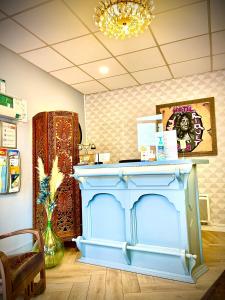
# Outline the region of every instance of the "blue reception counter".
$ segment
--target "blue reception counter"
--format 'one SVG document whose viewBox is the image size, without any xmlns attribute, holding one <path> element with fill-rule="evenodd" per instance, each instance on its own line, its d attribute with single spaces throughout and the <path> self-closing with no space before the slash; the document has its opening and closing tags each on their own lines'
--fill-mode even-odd
<svg viewBox="0 0 225 300">
<path fill-rule="evenodd" d="M 207 270 L 203 260 L 198 199 L 198 187 L 196 169 L 197 163 L 208 163 L 208 160 L 190 160 L 185 159 L 181 160 L 147 163 L 134 163 L 88 166 L 75 166 L 73 177 L 78 180 L 82 194 L 83 235 L 74 239 L 82 255 L 81 262 L 105 266 L 113 268 L 171 279 L 194 283 L 198 277 Z"/>
</svg>

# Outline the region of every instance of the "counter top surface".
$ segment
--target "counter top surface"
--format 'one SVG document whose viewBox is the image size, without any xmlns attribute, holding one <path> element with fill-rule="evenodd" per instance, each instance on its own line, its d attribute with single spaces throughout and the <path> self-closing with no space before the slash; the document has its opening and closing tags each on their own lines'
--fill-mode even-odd
<svg viewBox="0 0 225 300">
<path fill-rule="evenodd" d="M 208 164 L 209 162 L 209 160 L 205 159 L 180 159 L 176 160 L 171 160 L 157 161 L 151 162 L 147 161 L 123 163 L 107 164 L 86 165 L 75 165 L 74 168 L 77 169 L 93 169 L 112 168 L 116 168 L 131 167 L 135 167 L 154 166 L 159 166 L 174 165 L 193 164 L 191 165 L 200 164 Z"/>
</svg>

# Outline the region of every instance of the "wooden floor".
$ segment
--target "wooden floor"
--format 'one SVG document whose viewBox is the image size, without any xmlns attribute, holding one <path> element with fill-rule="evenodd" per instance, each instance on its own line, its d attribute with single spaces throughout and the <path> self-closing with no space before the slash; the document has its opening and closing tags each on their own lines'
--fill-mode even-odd
<svg viewBox="0 0 225 300">
<path fill-rule="evenodd" d="M 212 232 L 203 230 L 202 235 L 205 261 L 210 270 L 198 279 L 197 284 L 192 284 L 169 280 L 133 273 L 80 263 L 77 260 L 80 254 L 71 248 L 66 250 L 65 256 L 62 264 L 52 269 L 47 270 L 47 288 L 45 293 L 35 298 L 37 300 L 81 300 L 85 299 L 94 300 L 118 300 L 122 299 L 127 300 L 179 300 L 198 300 L 219 276 L 225 268 L 225 233 Z"/>
</svg>

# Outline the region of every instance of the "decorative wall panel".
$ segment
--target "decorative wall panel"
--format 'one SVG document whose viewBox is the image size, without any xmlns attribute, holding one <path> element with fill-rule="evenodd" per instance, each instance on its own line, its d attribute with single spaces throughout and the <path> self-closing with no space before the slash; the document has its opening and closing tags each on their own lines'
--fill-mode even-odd
<svg viewBox="0 0 225 300">
<path fill-rule="evenodd" d="M 73 171 L 73 166 L 78 163 L 78 135 L 79 131 L 78 122 L 78 116 L 76 113 L 61 111 L 57 111 L 55 112 L 43 112 L 36 115 L 33 119 L 33 217 L 34 227 L 40 228 L 43 232 L 46 224 L 46 215 L 42 205 L 37 205 L 36 201 L 39 190 L 39 183 L 37 169 L 36 170 L 38 156 L 42 158 L 45 166 L 45 173 L 50 174 L 52 167 L 52 163 L 56 155 L 58 156 L 59 160 L 58 164 L 60 169 L 65 175 L 63 182 L 59 188 L 57 194 L 57 206 L 54 211 L 53 216 L 53 228 L 59 236 L 65 240 L 71 240 L 71 238 L 80 234 L 81 214 L 80 192 L 78 184 L 70 175 Z"/>
<path fill-rule="evenodd" d="M 85 106 L 86 114 L 86 129 L 88 140 L 95 143 L 97 147 L 97 151 L 110 151 L 112 162 L 116 162 L 121 159 L 139 158 L 140 156 L 137 150 L 137 133 L 136 118 L 142 116 L 153 115 L 156 111 L 156 104 L 161 104 L 173 102 L 211 97 L 215 98 L 218 155 L 214 157 L 206 157 L 210 160 L 210 165 L 202 165 L 198 167 L 200 193 L 208 193 L 211 201 L 211 219 L 213 224 L 225 224 L 225 136 L 224 132 L 225 112 L 225 71 L 211 72 L 187 77 L 148 84 L 136 87 L 122 89 L 109 92 L 94 94 L 86 96 Z"/>
</svg>

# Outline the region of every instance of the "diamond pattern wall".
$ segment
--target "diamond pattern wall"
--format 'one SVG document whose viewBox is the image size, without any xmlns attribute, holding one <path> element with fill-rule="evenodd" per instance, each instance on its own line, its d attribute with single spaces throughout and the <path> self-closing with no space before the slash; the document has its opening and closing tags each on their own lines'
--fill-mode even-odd
<svg viewBox="0 0 225 300">
<path fill-rule="evenodd" d="M 88 140 L 95 143 L 98 151 L 110 151 L 112 162 L 117 162 L 121 159 L 139 158 L 139 154 L 137 150 L 137 143 L 136 118 L 142 116 L 153 115 L 156 111 L 156 104 L 162 104 L 172 102 L 204 98 L 211 97 L 215 98 L 218 156 L 206 157 L 210 161 L 209 165 L 198 165 L 199 185 L 200 193 L 208 193 L 211 201 L 211 220 L 213 224 L 225 224 L 225 135 L 224 131 L 225 125 L 225 70 L 221 71 L 206 73 L 187 77 L 148 84 L 136 87 L 122 89 L 109 92 L 94 94 L 86 96 L 85 104 L 86 116 L 86 129 Z"/>
</svg>

